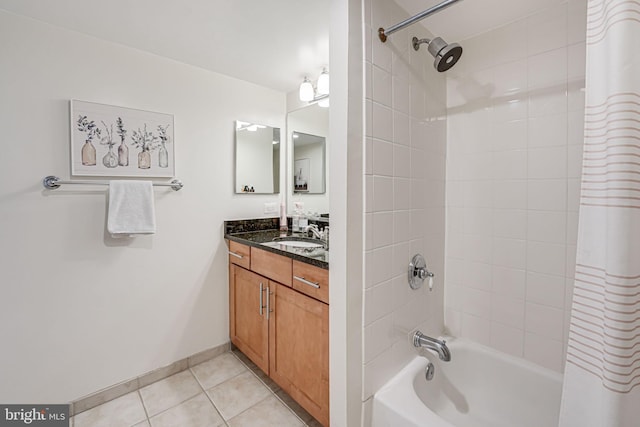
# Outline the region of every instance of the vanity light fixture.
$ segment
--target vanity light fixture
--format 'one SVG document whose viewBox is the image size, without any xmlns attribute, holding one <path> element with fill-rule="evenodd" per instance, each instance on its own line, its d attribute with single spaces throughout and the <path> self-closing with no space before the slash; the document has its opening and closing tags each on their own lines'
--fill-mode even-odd
<svg viewBox="0 0 640 427">
<path fill-rule="evenodd" d="M 299 91 L 299 99 L 302 101 L 308 102 L 313 100 L 314 96 L 314 89 L 312 84 L 309 80 L 308 77 L 305 77 L 303 82 L 300 86 Z"/>
<path fill-rule="evenodd" d="M 299 99 L 304 102 L 318 102 L 322 100 L 326 100 L 322 106 L 328 106 L 329 86 L 329 73 L 325 66 L 318 79 L 315 88 L 309 78 L 305 76 L 304 80 L 301 84 L 299 90 Z"/>
</svg>

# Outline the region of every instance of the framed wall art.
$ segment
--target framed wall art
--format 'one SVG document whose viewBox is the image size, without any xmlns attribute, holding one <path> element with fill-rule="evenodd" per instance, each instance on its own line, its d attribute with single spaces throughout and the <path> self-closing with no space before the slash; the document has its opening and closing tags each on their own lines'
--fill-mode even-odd
<svg viewBox="0 0 640 427">
<path fill-rule="evenodd" d="M 175 177 L 175 163 L 174 120 L 173 115 L 75 100 L 70 101 L 71 133 L 71 176 L 78 176 L 166 177 Z"/>
</svg>

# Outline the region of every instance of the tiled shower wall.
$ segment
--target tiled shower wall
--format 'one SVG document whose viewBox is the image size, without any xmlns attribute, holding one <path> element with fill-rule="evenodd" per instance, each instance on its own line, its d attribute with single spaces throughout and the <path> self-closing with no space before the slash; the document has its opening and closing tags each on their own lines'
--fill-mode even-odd
<svg viewBox="0 0 640 427">
<path fill-rule="evenodd" d="M 466 337 L 557 371 L 563 370 L 575 259 L 583 130 L 586 0 L 572 0 L 566 3 L 461 42 L 465 52 L 462 59 L 447 75 L 447 226 L 445 324 L 451 334 Z"/>
<path fill-rule="evenodd" d="M 410 16 L 393 2 L 386 0 L 365 0 L 364 21 L 365 39 L 363 68 L 365 89 L 365 224 L 365 256 L 363 388 L 363 401 L 369 399 L 374 392 L 404 366 L 415 353 L 408 340 L 409 331 L 418 328 L 427 334 L 439 335 L 443 327 L 445 216 L 446 82 L 443 76 L 435 71 L 425 46 L 419 53 L 410 48 L 410 40 L 414 35 L 420 38 L 430 36 L 420 25 L 392 34 L 384 45 L 376 36 L 379 26 L 389 26 Z M 430 269 L 436 276 L 434 291 L 430 292 L 425 288 L 412 292 L 407 282 L 407 268 L 412 256 L 417 253 L 424 255 Z"/>
</svg>

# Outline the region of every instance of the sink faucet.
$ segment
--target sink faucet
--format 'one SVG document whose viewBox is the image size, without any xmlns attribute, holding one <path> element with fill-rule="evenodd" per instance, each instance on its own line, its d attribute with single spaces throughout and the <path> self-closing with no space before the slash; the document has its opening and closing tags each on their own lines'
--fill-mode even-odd
<svg viewBox="0 0 640 427">
<path fill-rule="evenodd" d="M 304 228 L 304 233 L 312 232 L 312 233 L 314 237 L 319 239 L 323 239 L 323 235 L 322 230 L 321 232 L 316 224 L 311 224 Z"/>
<path fill-rule="evenodd" d="M 425 335 L 419 331 L 416 331 L 413 336 L 413 345 L 416 347 L 422 347 L 434 351 L 438 354 L 440 360 L 447 361 L 451 361 L 451 355 L 449 350 L 444 340 L 435 339 Z"/>
<path fill-rule="evenodd" d="M 312 224 L 304 228 L 305 233 L 311 232 L 315 238 L 322 240 L 324 243 L 325 249 L 329 250 L 329 227 L 327 226 L 323 227 L 325 228 L 321 232 L 316 224 Z"/>
</svg>

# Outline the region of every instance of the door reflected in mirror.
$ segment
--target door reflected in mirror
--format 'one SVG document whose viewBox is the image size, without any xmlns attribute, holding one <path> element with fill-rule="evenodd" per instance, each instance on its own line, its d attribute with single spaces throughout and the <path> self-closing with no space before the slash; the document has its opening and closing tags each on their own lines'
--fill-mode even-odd
<svg viewBox="0 0 640 427">
<path fill-rule="evenodd" d="M 293 147 L 293 169 L 294 175 L 292 181 L 294 185 L 294 193 L 325 194 L 325 159 L 326 155 L 325 150 L 326 142 L 325 137 L 298 132 L 294 131 L 292 135 Z"/>
<path fill-rule="evenodd" d="M 279 193 L 280 173 L 280 129 L 260 124 L 242 121 L 236 121 L 235 184 L 234 192 L 240 194 L 272 194 Z"/>
</svg>

